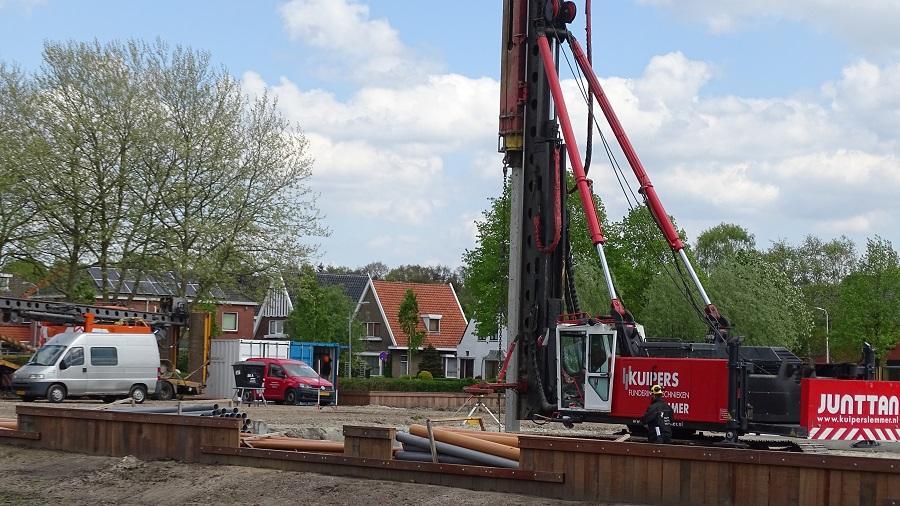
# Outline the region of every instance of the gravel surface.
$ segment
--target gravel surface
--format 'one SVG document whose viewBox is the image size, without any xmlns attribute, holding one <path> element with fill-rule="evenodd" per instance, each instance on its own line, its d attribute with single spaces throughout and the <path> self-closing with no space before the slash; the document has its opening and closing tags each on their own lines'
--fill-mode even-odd
<svg viewBox="0 0 900 506">
<path fill-rule="evenodd" d="M 144 462 L 130 456 L 122 458 L 102 457 L 38 450 L 32 450 L 0 445 L 0 504 L 59 504 L 74 505 L 125 504 L 146 505 L 169 504 L 219 504 L 268 505 L 285 500 L 287 504 L 374 505 L 406 504 L 415 505 L 481 505 L 485 504 L 528 505 L 573 504 L 577 503 L 510 494 L 481 492 L 430 485 L 339 477 L 300 472 L 289 472 L 245 467 L 186 464 L 175 462 Z"/>
</svg>

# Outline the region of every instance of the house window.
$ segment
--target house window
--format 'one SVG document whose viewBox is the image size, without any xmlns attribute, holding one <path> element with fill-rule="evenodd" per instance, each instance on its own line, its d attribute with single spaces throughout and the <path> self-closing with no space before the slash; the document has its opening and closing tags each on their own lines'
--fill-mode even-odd
<svg viewBox="0 0 900 506">
<path fill-rule="evenodd" d="M 400 358 L 400 371 L 401 375 L 407 375 L 409 374 L 409 370 L 408 355 L 401 355 Z"/>
<path fill-rule="evenodd" d="M 380 336 L 380 322 L 366 322 L 366 337 L 375 337 Z"/>
<path fill-rule="evenodd" d="M 490 340 L 493 341 L 498 341 L 499 339 L 500 334 L 500 330 L 498 329 L 497 333 L 494 334 L 490 336 Z"/>
<path fill-rule="evenodd" d="M 474 358 L 462 358 L 459 362 L 459 378 L 474 378 Z"/>
<path fill-rule="evenodd" d="M 429 318 L 428 321 L 428 331 L 433 333 L 437 333 L 440 332 L 440 320 L 438 319 L 433 319 Z"/>
<path fill-rule="evenodd" d="M 227 312 L 222 314 L 222 330 L 226 332 L 236 332 L 238 329 L 238 313 L 234 312 Z"/>
<path fill-rule="evenodd" d="M 268 335 L 284 335 L 284 326 L 285 320 L 270 320 L 269 323 L 269 330 Z"/>
<path fill-rule="evenodd" d="M 457 364 L 457 357 L 445 357 L 445 378 L 457 378 L 458 373 Z"/>
<path fill-rule="evenodd" d="M 378 355 L 361 355 L 360 358 L 365 362 L 366 368 L 371 376 L 383 376 L 382 363 Z"/>
</svg>

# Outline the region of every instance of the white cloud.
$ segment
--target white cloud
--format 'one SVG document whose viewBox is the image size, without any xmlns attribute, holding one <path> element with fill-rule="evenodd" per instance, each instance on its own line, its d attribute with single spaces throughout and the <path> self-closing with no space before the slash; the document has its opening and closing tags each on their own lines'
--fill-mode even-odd
<svg viewBox="0 0 900 506">
<path fill-rule="evenodd" d="M 402 43 L 397 32 L 386 19 L 372 19 L 367 5 L 350 0 L 291 0 L 281 6 L 279 10 L 289 36 L 315 49 L 321 56 L 317 62 L 328 67 L 334 74 L 352 78 L 362 82 L 380 81 L 389 82 L 405 76 L 423 75 L 433 67 L 427 60 L 416 58 L 412 50 Z"/>
<path fill-rule="evenodd" d="M 752 24 L 781 19 L 805 22 L 817 28 L 838 34 L 856 46 L 879 52 L 885 51 L 896 52 L 900 49 L 900 33 L 897 29 L 897 24 L 900 19 L 900 3 L 895 0 L 856 0 L 852 1 L 838 0 L 758 0 L 751 2 L 744 0 L 635 0 L 639 3 L 663 7 L 678 15 L 700 20 L 714 33 L 730 32 Z"/>
</svg>

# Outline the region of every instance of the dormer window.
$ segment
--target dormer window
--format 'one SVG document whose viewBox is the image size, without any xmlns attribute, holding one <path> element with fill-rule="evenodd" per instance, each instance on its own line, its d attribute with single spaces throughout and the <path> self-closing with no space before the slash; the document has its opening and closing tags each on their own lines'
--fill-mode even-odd
<svg viewBox="0 0 900 506">
<path fill-rule="evenodd" d="M 424 314 L 422 316 L 425 327 L 429 333 L 440 333 L 440 324 L 442 315 L 438 314 Z"/>
</svg>

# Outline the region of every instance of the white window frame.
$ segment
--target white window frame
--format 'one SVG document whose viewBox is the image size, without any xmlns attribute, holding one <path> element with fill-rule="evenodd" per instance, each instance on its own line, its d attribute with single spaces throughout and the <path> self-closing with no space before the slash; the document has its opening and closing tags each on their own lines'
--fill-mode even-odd
<svg viewBox="0 0 900 506">
<path fill-rule="evenodd" d="M 273 319 L 268 321 L 268 335 L 272 335 L 279 336 L 286 334 L 285 333 L 284 329 L 286 320 L 278 319 Z M 273 324 L 280 324 L 280 331 L 273 331 Z"/>
<path fill-rule="evenodd" d="M 222 319 L 221 324 L 223 332 L 238 332 L 239 326 L 239 313 L 235 312 L 222 312 Z M 225 323 L 225 319 L 226 315 L 234 315 L 234 328 L 232 329 L 226 328 Z"/>
<path fill-rule="evenodd" d="M 400 375 L 402 376 L 409 375 L 409 353 L 400 355 Z"/>
<path fill-rule="evenodd" d="M 378 326 L 376 327 L 379 331 L 380 329 L 381 322 L 375 321 L 368 321 L 370 322 L 365 322 L 366 328 L 366 333 L 365 337 L 381 337 L 377 335 L 377 334 L 370 331 L 370 325 L 374 326 Z"/>
<path fill-rule="evenodd" d="M 446 378 L 459 378 L 459 369 L 458 358 L 455 356 L 447 355 L 443 356 L 444 362 L 444 372 Z M 454 374 L 450 376 L 448 366 L 451 362 L 454 366 Z"/>
</svg>

